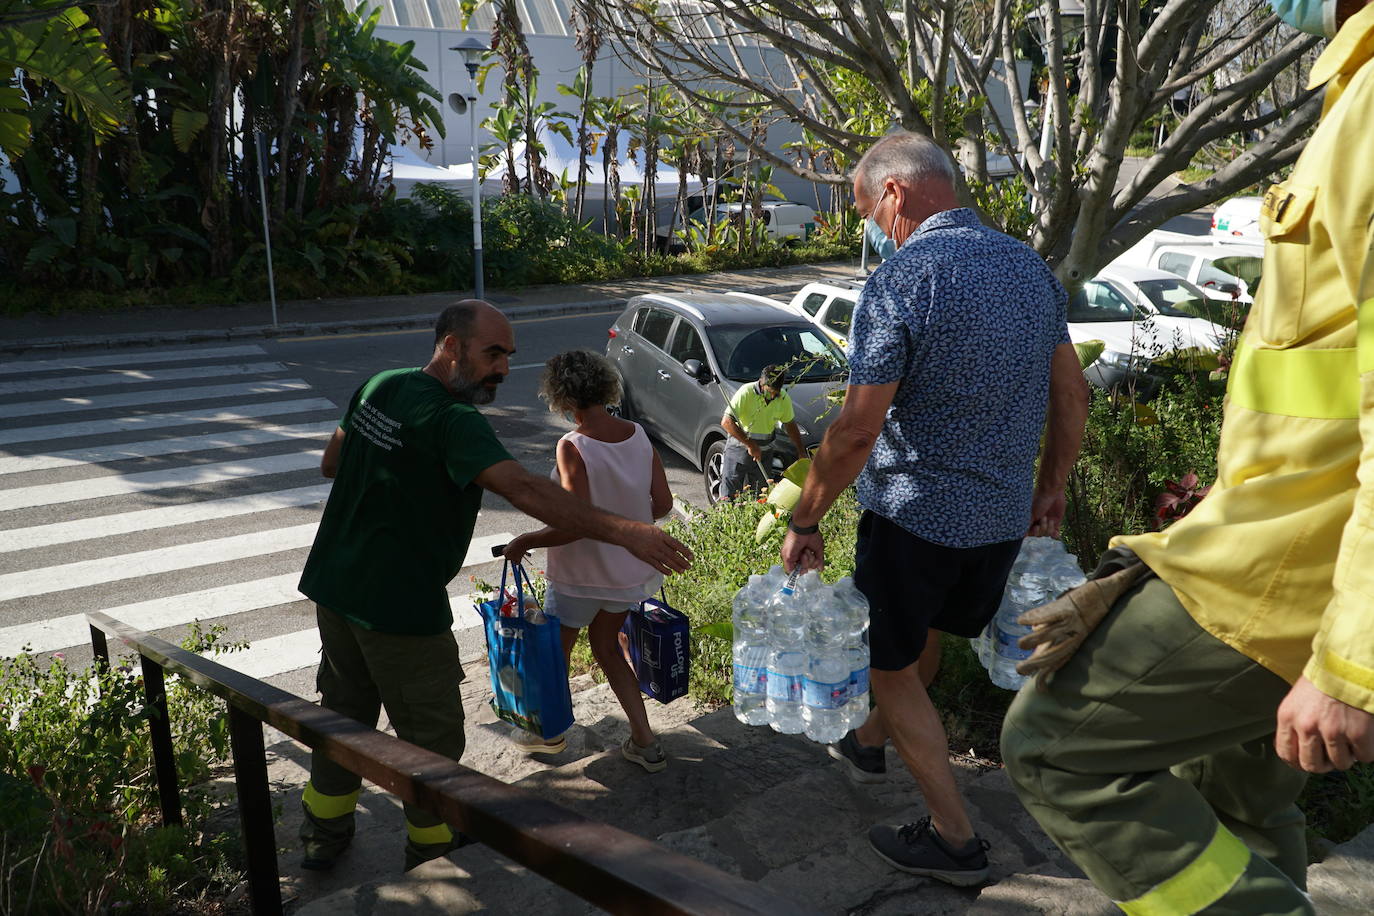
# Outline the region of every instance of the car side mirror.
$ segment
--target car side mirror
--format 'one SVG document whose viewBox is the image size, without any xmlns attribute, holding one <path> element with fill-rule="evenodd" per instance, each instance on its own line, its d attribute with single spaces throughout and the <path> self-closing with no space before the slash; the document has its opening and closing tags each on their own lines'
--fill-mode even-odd
<svg viewBox="0 0 1374 916">
<path fill-rule="evenodd" d="M 688 376 L 694 379 L 700 384 L 704 385 L 709 383 L 712 379 L 712 375 L 709 369 L 699 360 L 695 358 L 684 361 L 683 367 Z"/>
</svg>

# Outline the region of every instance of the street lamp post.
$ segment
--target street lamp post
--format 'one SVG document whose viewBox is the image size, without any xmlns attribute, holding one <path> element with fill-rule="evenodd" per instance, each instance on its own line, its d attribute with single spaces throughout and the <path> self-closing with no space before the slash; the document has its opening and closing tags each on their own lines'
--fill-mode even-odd
<svg viewBox="0 0 1374 916">
<path fill-rule="evenodd" d="M 482 224 L 481 218 L 480 179 L 478 170 L 477 93 L 475 78 L 483 57 L 490 49 L 476 37 L 468 36 L 459 44 L 450 48 L 462 55 L 470 80 L 470 93 L 467 106 L 470 120 L 471 144 L 473 232 L 474 298 L 484 299 Z"/>
</svg>

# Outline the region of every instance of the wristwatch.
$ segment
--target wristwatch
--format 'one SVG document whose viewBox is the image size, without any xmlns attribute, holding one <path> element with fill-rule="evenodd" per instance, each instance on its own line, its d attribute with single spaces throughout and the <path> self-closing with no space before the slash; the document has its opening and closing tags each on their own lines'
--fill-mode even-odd
<svg viewBox="0 0 1374 916">
<path fill-rule="evenodd" d="M 789 520 L 788 529 L 793 533 L 804 536 L 814 534 L 819 531 L 819 524 L 815 524 L 808 526 L 797 526 L 794 521 Z"/>
</svg>

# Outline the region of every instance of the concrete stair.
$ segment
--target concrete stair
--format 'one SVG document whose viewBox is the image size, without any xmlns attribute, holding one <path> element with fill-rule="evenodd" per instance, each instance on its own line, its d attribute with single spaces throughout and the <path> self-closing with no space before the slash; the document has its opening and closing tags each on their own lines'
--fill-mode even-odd
<svg viewBox="0 0 1374 916">
<path fill-rule="evenodd" d="M 1119 912 L 1054 846 L 1019 804 L 1003 771 L 955 757 L 956 772 L 983 836 L 991 842 L 992 885 L 961 890 L 891 870 L 867 847 L 866 832 L 871 823 L 912 821 L 925 813 L 913 780 L 890 748 L 888 782 L 863 787 L 849 782 L 819 744 L 738 723 L 728 708 L 703 714 L 684 699 L 665 706 L 649 701 L 650 716 L 670 758 L 668 770 L 652 775 L 622 759 L 618 747 L 629 731 L 612 691 L 584 676 L 574 680 L 575 723 L 562 755 L 530 757 L 507 743 L 508 728 L 489 711 L 485 668 L 471 663 L 464 688 L 469 737 L 463 763 L 529 789 L 586 816 L 609 823 L 763 885 L 822 912 L 858 916 L 913 914 L 1051 914 L 1095 916 Z M 404 823 L 399 803 L 387 794 L 366 788 L 360 804 L 356 842 L 332 873 L 301 873 L 295 837 L 300 818 L 298 801 L 308 757 L 290 742 L 273 748 L 272 774 L 283 814 L 277 832 L 284 888 L 295 916 L 500 913 L 579 916 L 599 910 L 484 846 L 470 846 L 404 875 L 401 870 Z M 1311 889 L 1324 914 L 1370 913 L 1374 893 L 1374 832 L 1373 827 L 1310 870 Z"/>
</svg>

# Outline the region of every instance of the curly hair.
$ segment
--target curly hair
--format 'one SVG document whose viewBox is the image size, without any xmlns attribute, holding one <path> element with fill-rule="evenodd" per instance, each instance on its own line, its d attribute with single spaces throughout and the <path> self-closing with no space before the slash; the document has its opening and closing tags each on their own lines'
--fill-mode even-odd
<svg viewBox="0 0 1374 916">
<path fill-rule="evenodd" d="M 621 397 L 621 386 L 618 374 L 608 359 L 590 350 L 578 349 L 556 355 L 548 360 L 541 380 L 539 393 L 553 411 L 568 411 L 618 403 Z"/>
</svg>

